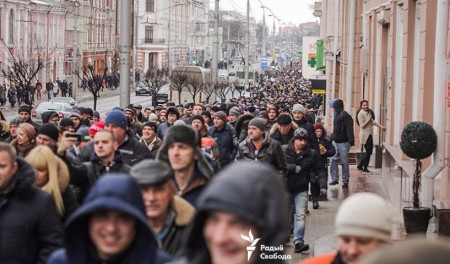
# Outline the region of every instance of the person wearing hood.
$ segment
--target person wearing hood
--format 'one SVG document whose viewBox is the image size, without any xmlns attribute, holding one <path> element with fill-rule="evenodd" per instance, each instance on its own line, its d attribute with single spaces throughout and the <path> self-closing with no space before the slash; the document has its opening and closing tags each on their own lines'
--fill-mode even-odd
<svg viewBox="0 0 450 264">
<path fill-rule="evenodd" d="M 100 264 L 105 263 L 117 264 L 121 263 L 146 264 L 158 264 L 170 261 L 170 257 L 166 254 L 157 250 L 157 243 L 148 225 L 146 216 L 144 203 L 138 185 L 133 178 L 126 174 L 112 174 L 111 177 L 102 177 L 95 185 L 89 193 L 83 204 L 67 221 L 65 225 L 65 247 L 52 253 L 47 264 L 80 263 Z"/>
<path fill-rule="evenodd" d="M 344 102 L 340 99 L 336 99 L 333 104 L 333 108 L 335 112 L 333 122 L 333 133 L 331 134 L 331 138 L 336 149 L 336 153 L 330 160 L 330 172 L 332 180 L 331 185 L 335 185 L 339 184 L 339 179 L 338 160 L 340 160 L 342 168 L 342 181 L 343 183 L 342 188 L 348 188 L 349 180 L 350 176 L 349 171 L 349 167 L 348 158 L 351 146 L 354 146 L 354 135 L 353 120 L 350 114 L 344 110 Z"/>
<path fill-rule="evenodd" d="M 118 143 L 114 136 L 112 132 L 105 130 L 101 130 L 96 133 L 93 140 L 94 144 L 94 153 L 90 161 L 83 163 L 87 170 L 87 177 L 89 180 L 89 184 L 91 188 L 99 178 L 104 175 L 116 172 L 119 173 L 128 173 L 130 170 L 130 166 L 124 163 L 122 159 L 122 156 L 118 150 L 117 152 Z"/>
<path fill-rule="evenodd" d="M 208 134 L 215 139 L 217 144 L 219 148 L 220 162 L 220 167 L 223 168 L 227 165 L 234 160 L 239 143 L 238 139 L 233 128 L 227 124 L 228 120 L 227 120 L 225 112 L 219 111 L 213 116 L 213 121 L 214 125 L 210 127 Z"/>
<path fill-rule="evenodd" d="M 178 257 L 182 257 L 184 252 L 183 247 L 190 230 L 192 220 L 195 214 L 195 208 L 181 197 L 176 195 L 176 188 L 171 168 L 165 162 L 150 160 L 143 160 L 131 168 L 130 175 L 135 178 L 139 185 L 141 190 L 146 209 L 147 216 L 150 227 L 155 235 L 161 249 L 173 256 Z"/>
<path fill-rule="evenodd" d="M 200 148 L 201 146 L 201 140 L 197 131 L 190 126 L 182 125 L 175 125 L 167 131 L 164 142 L 159 151 L 158 152 L 156 159 L 170 165 L 173 171 L 178 194 L 185 199 L 195 207 L 196 207 L 198 197 L 202 192 L 212 176 L 214 172 L 213 168 L 204 156 Z"/>
<path fill-rule="evenodd" d="M 186 244 L 186 262 L 190 264 L 197 264 L 210 263 L 214 264 L 257 263 L 283 263 L 280 259 L 262 259 L 259 257 L 275 253 L 261 250 L 262 247 L 280 247 L 284 242 L 286 235 L 289 231 L 287 216 L 287 207 L 284 197 L 280 194 L 284 192 L 283 182 L 278 173 L 269 166 L 263 164 L 251 162 L 241 162 L 232 164 L 219 173 L 202 194 L 198 201 L 198 210 L 193 222 L 193 226 Z M 248 251 L 251 245 L 254 250 Z"/>
<path fill-rule="evenodd" d="M 50 123 L 54 124 L 56 126 L 60 125 L 59 124 L 60 119 L 58 113 L 55 111 L 47 111 L 43 113 L 42 114 L 42 122 L 43 124 Z"/>
<path fill-rule="evenodd" d="M 248 124 L 251 119 L 255 117 L 254 116 L 250 114 L 245 114 L 240 116 L 236 122 L 235 129 L 235 133 L 238 138 L 239 142 L 240 143 L 246 139 L 248 132 Z"/>
<path fill-rule="evenodd" d="M 80 113 L 76 111 L 75 112 L 71 112 L 69 118 L 73 121 L 74 125 L 74 131 L 77 131 L 80 126 L 81 128 L 82 122 L 81 124 L 82 120 L 82 117 Z"/>
<path fill-rule="evenodd" d="M 45 263 L 50 253 L 62 245 L 62 226 L 54 203 L 50 195 L 34 185 L 35 175 L 33 168 L 24 160 L 16 155 L 14 148 L 10 145 L 5 143 L 0 143 L 0 191 L 0 235 L 0 263 L 37 263 L 41 264 Z"/>
<path fill-rule="evenodd" d="M 296 254 L 309 250 L 309 245 L 304 242 L 306 210 L 308 199 L 309 184 L 311 175 L 317 175 L 320 186 L 320 195 L 326 197 L 327 190 L 326 189 L 326 171 L 320 154 L 309 146 L 309 139 L 308 132 L 303 128 L 297 128 L 294 133 L 293 137 L 290 144 L 282 146 L 283 153 L 286 158 L 288 171 L 286 178 L 286 186 L 294 205 L 295 209 L 294 236 L 294 245 Z"/>
</svg>

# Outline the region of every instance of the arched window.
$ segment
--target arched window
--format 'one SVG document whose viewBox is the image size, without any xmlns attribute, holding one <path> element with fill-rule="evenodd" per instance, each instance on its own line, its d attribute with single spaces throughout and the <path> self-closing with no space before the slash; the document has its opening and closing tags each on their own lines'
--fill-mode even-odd
<svg viewBox="0 0 450 264">
<path fill-rule="evenodd" d="M 9 17 L 8 34 L 8 39 L 7 39 L 9 44 L 14 44 L 14 20 L 15 22 L 14 16 L 14 12 L 11 8 Z"/>
</svg>

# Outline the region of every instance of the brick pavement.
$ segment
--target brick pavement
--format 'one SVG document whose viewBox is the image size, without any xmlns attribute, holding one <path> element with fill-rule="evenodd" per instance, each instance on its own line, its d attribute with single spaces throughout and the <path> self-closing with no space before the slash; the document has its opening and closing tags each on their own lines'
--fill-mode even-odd
<svg viewBox="0 0 450 264">
<path fill-rule="evenodd" d="M 316 256 L 335 251 L 337 250 L 337 239 L 334 233 L 334 219 L 338 209 L 343 200 L 351 194 L 359 192 L 371 192 L 379 194 L 387 199 L 387 194 L 383 186 L 381 169 L 368 168 L 374 173 L 372 175 L 364 174 L 357 170 L 355 165 L 350 165 L 350 181 L 348 189 L 342 189 L 342 183 L 334 186 L 329 186 L 328 191 L 328 201 L 319 201 L 320 207 L 316 210 L 312 209 L 312 202 L 308 205 L 310 212 L 306 219 L 305 243 L 310 244 L 310 250 L 305 253 L 295 253 L 292 242 L 292 236 L 290 242 L 285 245 L 285 254 L 291 255 L 293 259 L 287 263 L 298 263 L 310 256 Z M 404 233 L 402 223 L 402 216 L 397 213 L 392 205 L 386 210 L 390 210 L 394 218 L 393 231 L 395 235 L 395 239 L 404 239 Z"/>
</svg>

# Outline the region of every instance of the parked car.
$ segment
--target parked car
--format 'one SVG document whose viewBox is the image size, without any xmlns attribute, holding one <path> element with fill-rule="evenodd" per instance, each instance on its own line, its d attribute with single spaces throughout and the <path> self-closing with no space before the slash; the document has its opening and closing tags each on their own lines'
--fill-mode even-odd
<svg viewBox="0 0 450 264">
<path fill-rule="evenodd" d="M 170 85 L 168 84 L 164 84 L 166 85 L 163 85 L 156 96 L 157 105 L 161 105 L 168 102 L 170 89 Z"/>
<path fill-rule="evenodd" d="M 78 108 L 78 104 L 73 98 L 69 97 L 55 97 L 51 99 L 50 102 L 69 103 L 67 104 L 69 104 L 74 108 Z"/>
<path fill-rule="evenodd" d="M 147 85 L 146 83 L 140 82 L 136 88 L 135 92 L 136 96 L 145 95 L 150 95 L 151 93 L 150 89 Z"/>
<path fill-rule="evenodd" d="M 42 102 L 37 106 L 35 110 L 32 111 L 32 118 L 36 120 L 38 122 L 42 122 L 42 114 L 47 111 L 56 111 L 59 115 L 60 119 L 61 118 L 69 117 L 71 112 L 73 112 L 75 108 L 74 108 L 68 103 L 59 102 L 55 102 L 49 101 L 51 102 Z"/>
</svg>

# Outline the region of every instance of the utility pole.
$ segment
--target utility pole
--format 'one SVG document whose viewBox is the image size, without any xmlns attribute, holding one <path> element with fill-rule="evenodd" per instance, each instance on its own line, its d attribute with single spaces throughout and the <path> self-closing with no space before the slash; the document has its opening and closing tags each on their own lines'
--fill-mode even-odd
<svg viewBox="0 0 450 264">
<path fill-rule="evenodd" d="M 120 3 L 121 14 L 120 15 L 120 71 L 120 107 L 125 108 L 130 102 L 130 55 L 131 41 L 131 37 L 129 33 L 130 29 L 130 21 L 131 5 L 130 0 L 121 0 Z"/>
<path fill-rule="evenodd" d="M 218 35 L 219 5 L 219 0 L 215 0 L 214 27 L 214 34 L 213 49 L 213 53 L 211 66 L 212 74 L 212 79 L 214 84 L 217 84 L 217 79 L 218 53 L 218 48 L 219 44 Z"/>
<path fill-rule="evenodd" d="M 168 47 L 168 57 L 167 55 L 168 60 L 168 64 L 169 76 L 171 68 L 170 70 L 171 64 L 170 66 L 171 58 L 171 48 L 170 44 L 171 40 L 171 26 L 170 28 L 171 22 L 171 3 L 172 2 L 168 1 L 169 5 L 168 12 L 169 12 L 168 17 L 168 43 L 167 41 Z"/>
<path fill-rule="evenodd" d="M 77 31 L 78 26 L 77 23 L 79 11 L 80 10 L 77 10 L 78 12 L 74 12 L 74 25 L 73 27 L 74 31 L 73 38 L 74 36 L 73 43 L 73 50 L 72 54 L 73 58 L 72 74 L 73 78 L 72 89 L 72 97 L 75 101 L 79 82 L 78 81 L 78 76 L 74 72 L 78 72 L 77 63 L 77 40 L 78 36 Z M 79 3 L 77 0 L 75 3 L 74 1 L 75 9 L 79 9 Z"/>
<path fill-rule="evenodd" d="M 266 57 L 267 54 L 266 49 L 266 28 L 265 15 L 265 11 L 263 7 L 263 57 Z"/>
<path fill-rule="evenodd" d="M 249 67 L 250 63 L 249 59 L 250 45 L 250 22 L 249 18 L 250 6 L 250 0 L 247 0 L 247 6 L 246 23 L 247 28 L 246 37 L 246 49 L 245 56 L 244 75 L 245 80 L 244 83 L 244 87 L 245 91 L 247 91 L 249 84 Z"/>
<path fill-rule="evenodd" d="M 138 10 L 137 6 L 138 0 L 133 0 L 133 54 L 132 73 L 132 86 L 130 87 L 134 88 L 136 87 L 135 80 L 136 76 L 137 54 L 136 47 L 137 47 L 136 43 L 138 39 L 137 34 L 138 34 L 137 25 L 137 20 L 138 22 L 137 15 L 137 10 Z"/>
</svg>

